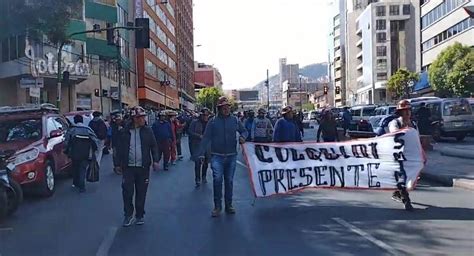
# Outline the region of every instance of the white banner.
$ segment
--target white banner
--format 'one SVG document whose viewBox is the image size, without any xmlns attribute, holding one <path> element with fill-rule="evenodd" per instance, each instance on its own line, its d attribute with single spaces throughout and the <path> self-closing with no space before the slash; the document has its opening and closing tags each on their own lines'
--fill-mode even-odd
<svg viewBox="0 0 474 256">
<path fill-rule="evenodd" d="M 381 189 L 396 190 L 397 186 L 404 185 L 409 189 L 413 189 L 416 185 L 418 175 L 424 166 L 425 156 L 419 138 L 418 132 L 413 129 L 407 129 L 373 138 L 333 143 L 304 142 L 300 143 L 274 143 L 266 144 L 244 143 L 244 153 L 249 167 L 251 180 L 254 192 L 257 197 L 261 197 L 292 192 L 307 188 L 336 188 L 359 189 Z"/>
</svg>

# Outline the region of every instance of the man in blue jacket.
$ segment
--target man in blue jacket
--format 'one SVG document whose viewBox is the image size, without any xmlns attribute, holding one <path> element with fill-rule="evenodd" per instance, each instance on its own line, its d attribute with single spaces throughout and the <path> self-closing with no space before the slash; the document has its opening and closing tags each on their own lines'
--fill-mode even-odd
<svg viewBox="0 0 474 256">
<path fill-rule="evenodd" d="M 275 125 L 273 140 L 275 142 L 301 142 L 302 140 L 300 130 L 293 118 L 293 111 L 291 106 L 287 106 L 283 108 L 281 113 L 283 117 L 278 120 Z"/>
<path fill-rule="evenodd" d="M 235 116 L 231 115 L 230 108 L 230 104 L 227 98 L 223 96 L 219 98 L 217 105 L 218 111 L 218 115 L 209 121 L 205 131 L 198 155 L 203 158 L 209 144 L 211 144 L 211 167 L 213 171 L 214 208 L 212 212 L 212 217 L 218 217 L 222 210 L 222 185 L 223 179 L 225 184 L 225 211 L 229 214 L 235 214 L 235 209 L 232 204 L 233 188 L 233 179 L 236 167 L 237 149 L 237 132 L 240 134 L 239 143 L 243 144 L 248 135 L 247 131 L 241 122 Z"/>
<path fill-rule="evenodd" d="M 160 159 L 163 155 L 163 167 L 165 171 L 168 171 L 168 165 L 170 158 L 170 149 L 173 138 L 172 130 L 171 125 L 166 119 L 166 112 L 162 111 L 159 115 L 159 119 L 152 125 L 152 129 L 156 140 L 158 145 L 158 154 Z"/>
</svg>

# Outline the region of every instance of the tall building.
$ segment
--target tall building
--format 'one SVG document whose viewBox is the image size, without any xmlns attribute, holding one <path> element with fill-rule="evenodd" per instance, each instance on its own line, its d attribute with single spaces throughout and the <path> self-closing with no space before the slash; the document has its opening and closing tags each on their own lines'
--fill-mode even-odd
<svg viewBox="0 0 474 256">
<path fill-rule="evenodd" d="M 329 49 L 329 73 L 332 78 L 332 81 L 334 85 L 334 105 L 337 107 L 345 105 L 350 105 L 350 103 L 346 101 L 346 30 L 347 4 L 346 0 L 335 0 L 332 2 L 333 8 L 333 14 L 331 17 L 331 21 Z"/>
<path fill-rule="evenodd" d="M 189 109 L 194 109 L 195 96 L 194 85 L 194 50 L 193 27 L 193 0 L 183 0 L 181 1 L 177 1 L 176 11 L 177 25 L 176 33 L 177 37 L 178 79 L 177 83 L 179 90 L 180 106 Z"/>
<path fill-rule="evenodd" d="M 73 43 L 65 45 L 62 50 L 61 73 L 68 71 L 70 75 L 69 83 L 62 83 L 59 88 L 57 76 L 58 47 L 49 43 L 45 40 L 36 40 L 26 37 L 26 28 L 16 22 L 20 18 L 14 16 L 14 12 L 9 8 L 8 1 L 2 1 L 6 6 L 0 7 L 0 24 L 10 24 L 4 28 L 0 36 L 0 87 L 2 91 L 0 95 L 0 105 L 20 105 L 28 103 L 56 103 L 60 98 L 60 111 L 65 112 L 84 109 L 100 110 L 106 114 L 119 107 L 117 94 L 119 75 L 117 71 L 117 47 L 107 45 L 105 33 L 91 33 L 72 36 Z M 92 29 L 95 24 L 105 29 L 107 23 L 124 25 L 128 19 L 128 14 L 132 4 L 126 0 L 85 0 L 78 11 L 75 11 L 67 30 L 68 34 Z M 130 71 L 133 67 L 133 53 L 130 42 L 130 32 L 121 30 L 121 61 L 123 69 L 121 73 L 122 87 L 122 102 L 126 105 L 136 105 L 136 94 L 134 76 Z M 99 98 L 94 94 L 94 90 L 99 90 Z"/>
<path fill-rule="evenodd" d="M 355 21 L 355 37 L 351 38 L 348 43 L 352 53 L 357 49 L 357 55 L 350 54 L 349 66 L 350 72 L 357 71 L 351 77 L 352 80 L 356 75 L 356 88 L 351 88 L 347 90 L 354 96 L 358 104 L 373 104 L 389 102 L 392 100 L 386 89 L 388 79 L 400 68 L 406 68 L 411 71 L 416 72 L 420 70 L 421 63 L 419 54 L 420 50 L 419 19 L 419 2 L 406 0 L 388 0 L 384 1 L 372 1 L 362 12 Z"/>
<path fill-rule="evenodd" d="M 422 1 L 421 10 L 421 44 L 422 72 L 420 77 L 420 81 L 415 87 L 415 91 L 419 94 L 434 95 L 427 78 L 427 71 L 432 62 L 436 59 L 440 52 L 449 46 L 457 42 L 474 47 L 474 18 L 469 16 L 467 9 L 474 8 L 474 0 L 432 0 L 430 1 Z"/>
<path fill-rule="evenodd" d="M 147 49 L 137 49 L 137 55 L 138 97 L 140 104 L 145 107 L 157 109 L 167 108 L 176 109 L 180 108 L 180 101 L 178 95 L 177 73 L 176 26 L 176 0 L 163 1 L 149 0 L 137 0 L 135 4 L 135 17 L 143 17 L 149 19 L 150 36 L 150 47 Z"/>
</svg>

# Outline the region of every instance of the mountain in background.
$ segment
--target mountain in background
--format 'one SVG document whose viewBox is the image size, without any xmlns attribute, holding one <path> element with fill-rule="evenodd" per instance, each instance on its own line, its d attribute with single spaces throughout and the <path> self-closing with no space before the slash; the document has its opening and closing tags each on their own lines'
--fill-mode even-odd
<svg viewBox="0 0 474 256">
<path fill-rule="evenodd" d="M 327 63 L 314 63 L 316 64 L 311 64 L 304 67 L 300 68 L 300 73 L 304 76 L 309 78 L 313 80 L 319 80 L 319 79 L 327 77 Z M 270 84 L 270 90 L 272 90 L 276 89 L 279 84 L 280 80 L 280 78 L 279 74 L 275 74 L 277 75 L 274 75 L 269 78 Z M 260 90 L 259 91 L 263 89 L 265 84 L 265 81 L 261 81 L 251 89 L 258 90 Z"/>
</svg>

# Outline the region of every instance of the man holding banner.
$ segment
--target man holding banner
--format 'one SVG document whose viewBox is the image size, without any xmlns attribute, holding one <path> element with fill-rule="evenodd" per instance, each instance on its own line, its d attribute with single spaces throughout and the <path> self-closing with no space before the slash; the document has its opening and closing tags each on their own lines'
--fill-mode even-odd
<svg viewBox="0 0 474 256">
<path fill-rule="evenodd" d="M 225 186 L 225 211 L 229 214 L 235 214 L 235 209 L 232 204 L 233 188 L 233 179 L 236 167 L 237 153 L 237 139 L 236 134 L 240 133 L 239 141 L 242 145 L 248 136 L 248 132 L 241 122 L 234 116 L 230 112 L 230 104 L 227 97 L 223 96 L 218 99 L 217 105 L 218 111 L 218 115 L 208 122 L 203 139 L 201 143 L 198 156 L 202 159 L 210 142 L 211 146 L 211 166 L 213 173 L 214 210 L 212 212 L 212 217 L 218 217 L 222 210 L 222 183 L 224 180 Z"/>
</svg>

